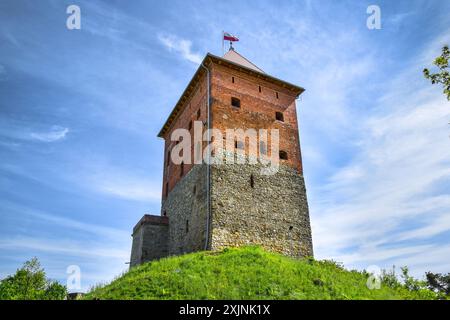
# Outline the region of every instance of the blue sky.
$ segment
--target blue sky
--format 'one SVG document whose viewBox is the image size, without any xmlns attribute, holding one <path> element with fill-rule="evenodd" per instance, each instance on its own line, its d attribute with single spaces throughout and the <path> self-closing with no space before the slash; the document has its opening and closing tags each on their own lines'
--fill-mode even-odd
<svg viewBox="0 0 450 320">
<path fill-rule="evenodd" d="M 450 272 L 450 106 L 440 88 L 423 79 L 421 72 L 450 40 L 450 1 L 164 1 L 15 1 L 0 2 L 0 278 L 10 273 L 32 256 L 39 257 L 49 276 L 64 282 L 68 265 L 81 266 L 83 290 L 96 283 L 108 281 L 127 268 L 133 226 L 144 213 L 159 214 L 162 170 L 163 142 L 155 136 L 206 53 L 221 54 L 221 31 L 225 30 L 240 36 L 236 49 L 268 73 L 306 88 L 298 103 L 302 150 L 316 257 L 342 261 L 348 268 L 386 267 L 408 265 L 415 276 L 422 276 L 424 271 Z M 373 3 L 381 7 L 382 30 L 370 30 L 366 27 L 367 7 Z M 68 30 L 66 9 L 71 3 L 81 7 L 81 30 Z"/>
</svg>

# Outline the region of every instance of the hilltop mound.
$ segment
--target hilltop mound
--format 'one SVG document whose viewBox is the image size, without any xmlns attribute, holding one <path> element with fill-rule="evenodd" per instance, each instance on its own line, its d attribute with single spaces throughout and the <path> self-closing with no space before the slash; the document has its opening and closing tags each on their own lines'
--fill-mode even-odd
<svg viewBox="0 0 450 320">
<path fill-rule="evenodd" d="M 382 284 L 380 289 L 369 290 L 366 284 L 368 275 L 362 272 L 346 270 L 332 261 L 316 261 L 312 259 L 294 259 L 278 254 L 268 252 L 258 247 L 245 247 L 243 248 L 230 248 L 217 252 L 206 251 L 166 258 L 141 265 L 132 269 L 107 285 L 96 287 L 86 295 L 85 299 L 433 299 L 435 294 L 427 290 L 411 291 L 398 284 L 393 287 Z"/>
</svg>

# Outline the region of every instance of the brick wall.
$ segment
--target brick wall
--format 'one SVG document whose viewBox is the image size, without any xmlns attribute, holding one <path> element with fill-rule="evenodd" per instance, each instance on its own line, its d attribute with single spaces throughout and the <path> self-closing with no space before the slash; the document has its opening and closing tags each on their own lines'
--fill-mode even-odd
<svg viewBox="0 0 450 320">
<path fill-rule="evenodd" d="M 197 82 L 195 87 L 192 93 L 181 108 L 181 112 L 173 123 L 170 130 L 165 133 L 163 137 L 165 141 L 164 152 L 164 167 L 162 191 L 163 199 L 166 198 L 166 194 L 169 193 L 185 174 L 191 170 L 193 164 L 183 164 L 183 174 L 181 174 L 181 166 L 168 161 L 169 150 L 170 152 L 176 143 L 177 142 L 171 141 L 171 136 L 173 131 L 178 128 L 182 128 L 189 129 L 189 122 L 200 121 L 206 123 L 207 117 L 206 91 L 207 87 L 206 82 L 206 77 L 202 76 Z M 191 152 L 191 156 L 193 160 L 194 146 L 192 143 Z M 193 136 L 193 123 L 192 125 L 191 133 Z"/>
<path fill-rule="evenodd" d="M 218 65 L 212 63 L 211 74 L 212 128 L 220 129 L 224 134 L 226 129 L 231 128 L 250 129 L 278 129 L 280 133 L 280 149 L 287 152 L 288 160 L 282 160 L 282 164 L 290 166 L 302 174 L 302 167 L 295 99 L 297 94 L 287 89 L 264 80 L 247 74 L 243 72 Z M 172 132 L 178 128 L 189 129 L 190 123 L 192 124 L 191 134 L 193 135 L 193 121 L 201 121 L 206 124 L 207 116 L 206 90 L 207 86 L 205 74 L 199 78 L 192 92 L 181 107 L 182 110 L 163 137 L 165 141 L 164 160 L 164 171 L 162 189 L 163 199 L 168 194 L 183 176 L 192 168 L 193 164 L 184 164 L 182 173 L 181 165 L 175 164 L 168 160 L 169 153 L 177 142 L 171 141 Z M 239 98 L 241 105 L 239 109 L 231 106 L 231 97 Z M 275 120 L 275 112 L 282 112 L 284 121 Z M 194 141 L 191 145 L 191 159 L 194 159 Z M 244 151 L 248 153 L 247 143 Z M 202 149 L 207 145 L 203 142 Z M 270 148 L 268 148 L 268 155 L 270 155 Z"/>
<path fill-rule="evenodd" d="M 212 95 L 213 99 L 212 110 L 212 122 L 213 128 L 217 128 L 224 132 L 229 128 L 241 128 L 245 130 L 249 128 L 262 129 L 279 129 L 280 137 L 280 150 L 286 151 L 288 155 L 288 161 L 281 160 L 282 164 L 295 168 L 298 172 L 302 173 L 302 167 L 300 147 L 298 133 L 298 127 L 295 102 L 296 96 L 288 90 L 265 81 L 235 70 L 218 65 L 214 65 L 212 72 Z M 241 108 L 231 106 L 231 96 L 240 99 Z M 284 122 L 276 120 L 275 112 L 282 112 L 284 118 Z M 248 145 L 247 143 L 244 150 L 248 153 Z"/>
</svg>

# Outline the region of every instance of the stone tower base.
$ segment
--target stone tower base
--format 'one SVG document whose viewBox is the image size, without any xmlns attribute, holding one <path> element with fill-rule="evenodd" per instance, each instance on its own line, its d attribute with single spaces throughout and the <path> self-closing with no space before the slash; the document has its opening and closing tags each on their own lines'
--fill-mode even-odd
<svg viewBox="0 0 450 320">
<path fill-rule="evenodd" d="M 162 216 L 144 215 L 134 228 L 132 237 L 133 237 L 130 265 L 132 267 L 142 263 L 164 257 L 168 255 L 168 233 L 169 221 L 167 217 Z"/>
<path fill-rule="evenodd" d="M 205 249 L 206 238 L 208 237 L 208 249 L 215 250 L 230 246 L 259 245 L 268 250 L 295 257 L 313 256 L 313 251 L 309 215 L 303 176 L 294 169 L 287 166 L 280 166 L 276 174 L 270 175 L 261 174 L 262 165 L 238 164 L 211 165 L 211 215 L 207 229 L 207 220 L 206 165 L 196 165 L 180 180 L 162 204 L 162 216 L 145 215 L 134 228 L 131 261 L 131 266 L 170 255 L 176 255 Z M 209 234 L 205 231 L 209 228 Z"/>
<path fill-rule="evenodd" d="M 213 250 L 228 246 L 259 245 L 270 251 L 296 257 L 313 256 L 313 250 L 308 207 L 303 176 L 290 167 L 280 165 L 278 172 L 273 175 L 261 175 L 262 166 L 246 164 L 239 165 L 233 164 L 212 166 L 212 186 L 211 203 L 213 215 L 212 220 L 212 233 L 211 246 Z"/>
</svg>

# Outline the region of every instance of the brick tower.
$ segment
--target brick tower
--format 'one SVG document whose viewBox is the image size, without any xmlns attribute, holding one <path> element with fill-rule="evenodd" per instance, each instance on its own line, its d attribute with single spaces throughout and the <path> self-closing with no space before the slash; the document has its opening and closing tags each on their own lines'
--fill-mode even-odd
<svg viewBox="0 0 450 320">
<path fill-rule="evenodd" d="M 166 256 L 201 250 L 213 250 L 228 246 L 238 246 L 257 243 L 269 250 L 292 256 L 312 256 L 313 252 L 308 207 L 303 174 L 296 109 L 296 99 L 305 89 L 268 75 L 232 48 L 223 57 L 207 54 L 157 136 L 165 140 L 161 216 L 145 215 L 134 228 L 131 258 L 131 266 Z M 181 127 L 193 134 L 196 129 L 205 132 L 208 128 L 217 129 L 225 139 L 227 129 L 258 129 L 277 130 L 279 134 L 279 145 L 275 152 L 267 145 L 268 141 L 258 141 L 256 157 L 270 157 L 280 162 L 274 174 L 262 174 L 263 164 L 259 163 L 209 163 L 189 161 L 175 164 L 172 160 L 173 153 L 180 141 L 173 141 L 172 133 Z M 250 138 L 237 132 L 231 151 L 232 157 L 250 153 Z M 208 136 L 204 142 L 197 141 L 192 137 L 187 150 L 193 160 L 203 150 L 213 136 Z M 222 154 L 230 156 L 230 150 L 214 147 L 213 156 Z M 230 146 L 228 138 L 226 146 Z"/>
</svg>

